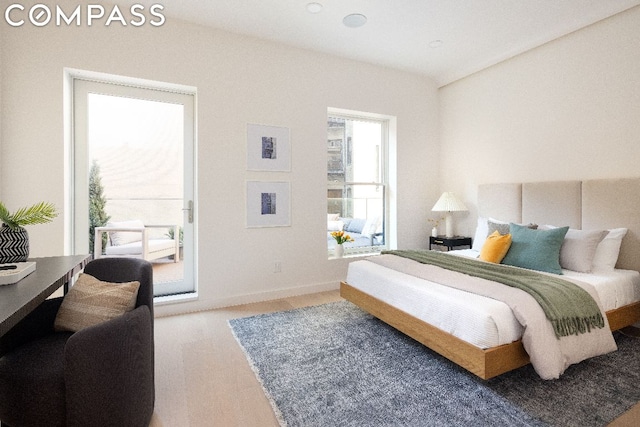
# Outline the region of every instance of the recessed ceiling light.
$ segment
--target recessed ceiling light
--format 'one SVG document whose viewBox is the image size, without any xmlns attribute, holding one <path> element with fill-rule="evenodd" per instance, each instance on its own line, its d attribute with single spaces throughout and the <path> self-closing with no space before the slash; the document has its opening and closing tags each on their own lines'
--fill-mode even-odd
<svg viewBox="0 0 640 427">
<path fill-rule="evenodd" d="M 343 24 L 348 27 L 351 28 L 357 28 L 363 26 L 367 22 L 367 18 L 365 15 L 356 13 L 355 14 L 351 14 L 344 17 L 343 20 Z"/>
<path fill-rule="evenodd" d="M 438 48 L 440 47 L 445 43 L 441 40 L 434 40 L 430 42 L 429 45 L 430 48 Z"/>
<path fill-rule="evenodd" d="M 310 2 L 312 3 L 308 3 L 306 7 L 307 11 L 314 14 L 321 12 L 323 9 L 323 5 L 317 2 Z"/>
</svg>

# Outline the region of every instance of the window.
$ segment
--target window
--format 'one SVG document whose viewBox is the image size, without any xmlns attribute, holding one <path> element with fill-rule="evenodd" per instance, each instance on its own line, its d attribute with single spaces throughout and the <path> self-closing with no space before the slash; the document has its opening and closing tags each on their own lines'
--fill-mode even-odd
<svg viewBox="0 0 640 427">
<path fill-rule="evenodd" d="M 328 110 L 327 143 L 328 157 L 327 168 L 328 190 L 328 229 L 327 238 L 329 254 L 333 254 L 337 242 L 328 233 L 338 230 L 344 230 L 355 241 L 343 244 L 345 254 L 364 254 L 379 251 L 387 247 L 388 235 L 388 185 L 387 154 L 389 125 L 388 120 L 362 113 L 354 114 L 340 114 L 335 110 Z"/>
</svg>

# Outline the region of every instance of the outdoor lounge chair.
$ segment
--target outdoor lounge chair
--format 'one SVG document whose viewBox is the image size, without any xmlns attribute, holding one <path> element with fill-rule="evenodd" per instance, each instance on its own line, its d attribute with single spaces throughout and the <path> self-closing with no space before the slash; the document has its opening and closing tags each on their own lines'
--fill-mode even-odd
<svg viewBox="0 0 640 427">
<path fill-rule="evenodd" d="M 106 227 L 96 227 L 94 242 L 94 260 L 103 257 L 120 257 L 139 258 L 150 261 L 166 257 L 173 256 L 174 262 L 179 262 L 179 237 L 177 225 L 145 225 L 139 220 L 109 223 Z M 169 233 L 174 238 L 151 238 L 151 229 L 163 229 L 174 230 Z M 103 254 L 102 247 L 103 233 L 108 233 L 107 246 Z"/>
</svg>

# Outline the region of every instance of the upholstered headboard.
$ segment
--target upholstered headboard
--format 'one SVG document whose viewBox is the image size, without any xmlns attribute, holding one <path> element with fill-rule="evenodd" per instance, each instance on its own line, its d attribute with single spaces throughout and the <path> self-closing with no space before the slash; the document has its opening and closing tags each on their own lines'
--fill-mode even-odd
<svg viewBox="0 0 640 427">
<path fill-rule="evenodd" d="M 636 270 L 640 271 L 640 178 L 614 179 L 498 184 L 483 184 L 478 187 L 478 214 L 482 217 L 490 217 L 506 221 L 521 223 L 552 224 L 558 226 L 568 226 L 578 229 L 594 229 L 629 228 L 622 242 L 617 268 Z"/>
</svg>

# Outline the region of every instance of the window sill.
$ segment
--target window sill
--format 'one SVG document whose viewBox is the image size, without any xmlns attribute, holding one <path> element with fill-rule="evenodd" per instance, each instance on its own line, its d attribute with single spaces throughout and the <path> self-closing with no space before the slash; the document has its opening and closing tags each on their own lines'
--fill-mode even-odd
<svg viewBox="0 0 640 427">
<path fill-rule="evenodd" d="M 345 253 L 342 257 L 336 257 L 332 250 L 328 254 L 328 259 L 331 260 L 347 259 L 362 258 L 371 256 L 380 255 L 381 251 L 387 248 L 381 248 L 375 250 L 365 251 L 361 251 L 349 253 Z"/>
</svg>

